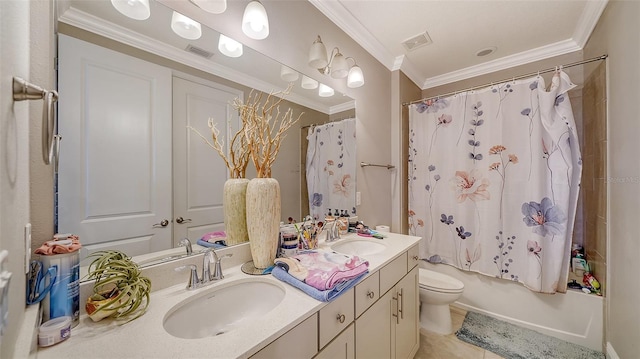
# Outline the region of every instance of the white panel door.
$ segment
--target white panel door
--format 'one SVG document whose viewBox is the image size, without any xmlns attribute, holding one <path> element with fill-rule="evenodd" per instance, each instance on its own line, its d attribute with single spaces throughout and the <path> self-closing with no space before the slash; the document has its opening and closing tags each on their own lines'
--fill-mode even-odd
<svg viewBox="0 0 640 359">
<path fill-rule="evenodd" d="M 59 132 L 62 137 L 60 153 L 58 192 L 59 233 L 77 233 L 84 247 L 82 255 L 100 249 L 119 248 L 131 256 L 171 248 L 171 72 L 166 68 L 60 34 L 59 39 L 60 56 L 59 61 Z M 166 226 L 153 226 L 164 220 L 169 221 Z"/>
<path fill-rule="evenodd" d="M 201 80 L 193 81 L 178 77 L 173 77 L 173 167 L 174 245 L 184 236 L 194 242 L 207 232 L 224 230 L 224 222 L 222 202 L 224 184 L 228 177 L 228 170 L 217 152 L 203 141 L 198 135 L 188 128 L 188 125 L 196 129 L 212 143 L 211 132 L 208 126 L 208 119 L 212 118 L 220 132 L 220 138 L 224 139 L 225 153 L 230 140 L 228 134 L 234 135 L 240 126 L 237 111 L 233 109 L 232 103 L 235 98 L 242 98 L 243 92 L 217 84 Z"/>
</svg>

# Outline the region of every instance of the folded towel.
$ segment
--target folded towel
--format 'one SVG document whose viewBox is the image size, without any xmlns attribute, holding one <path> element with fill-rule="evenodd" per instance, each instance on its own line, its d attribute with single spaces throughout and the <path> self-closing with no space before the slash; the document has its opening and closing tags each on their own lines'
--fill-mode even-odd
<svg viewBox="0 0 640 359">
<path fill-rule="evenodd" d="M 69 253 L 75 252 L 79 250 L 82 246 L 77 235 L 69 235 L 68 237 L 47 241 L 34 251 L 35 254 L 47 255 L 51 255 Z"/>
<path fill-rule="evenodd" d="M 276 259 L 276 263 L 285 261 L 289 268 L 287 268 L 290 274 L 294 277 L 319 290 L 326 290 L 331 289 L 339 283 L 348 280 L 368 271 L 368 261 L 362 259 L 357 256 L 346 255 L 333 252 L 319 251 L 304 251 L 285 260 L 281 258 Z M 295 266 L 295 261 L 300 262 Z M 308 272 L 305 276 L 304 269 Z"/>
<path fill-rule="evenodd" d="M 202 246 L 205 247 L 210 247 L 216 249 L 221 248 L 225 248 L 226 246 L 224 243 L 224 241 L 218 241 L 214 243 L 202 240 L 203 239 L 198 239 L 196 242 L 197 244 Z"/>
<path fill-rule="evenodd" d="M 201 238 L 202 240 L 207 242 L 214 243 L 222 240 L 222 241 L 226 240 L 226 232 L 222 231 L 218 231 L 214 232 L 211 232 L 207 233 Z"/>
<path fill-rule="evenodd" d="M 294 258 L 281 257 L 283 258 L 276 258 L 274 263 L 284 269 L 291 275 L 298 280 L 303 281 L 307 278 L 309 272 L 305 267 L 301 265 L 299 260 Z"/>
<path fill-rule="evenodd" d="M 332 289 L 324 290 L 319 290 L 297 279 L 291 275 L 284 269 L 278 265 L 276 265 L 271 272 L 274 277 L 299 289 L 308 295 L 317 300 L 325 302 L 328 302 L 336 298 L 343 293 L 347 291 L 361 280 L 366 275 L 368 271 L 360 274 L 360 275 L 337 284 Z"/>
</svg>

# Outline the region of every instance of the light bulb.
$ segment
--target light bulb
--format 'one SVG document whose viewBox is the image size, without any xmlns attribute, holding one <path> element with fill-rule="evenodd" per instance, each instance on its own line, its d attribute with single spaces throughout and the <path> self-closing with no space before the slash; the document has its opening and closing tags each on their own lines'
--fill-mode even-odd
<svg viewBox="0 0 640 359">
<path fill-rule="evenodd" d="M 240 57 L 243 53 L 243 48 L 242 44 L 224 35 L 220 34 L 218 48 L 221 53 L 229 57 Z"/>
<path fill-rule="evenodd" d="M 226 11 L 227 5 L 227 0 L 190 0 L 202 9 L 210 13 L 216 14 L 220 14 Z"/>
<path fill-rule="evenodd" d="M 347 82 L 347 86 L 350 88 L 356 88 L 362 86 L 364 83 L 364 78 L 363 73 L 360 67 L 356 65 L 354 65 L 349 71 Z"/>
<path fill-rule="evenodd" d="M 321 83 L 319 85 L 319 96 L 322 97 L 330 97 L 334 95 L 334 90 L 330 87 Z"/>
<path fill-rule="evenodd" d="M 147 20 L 150 16 L 150 8 L 148 0 L 110 0 L 115 9 L 124 15 L 130 18 L 137 20 Z"/>
<path fill-rule="evenodd" d="M 253 39 L 260 40 L 266 38 L 269 34 L 269 26 L 267 13 L 263 5 L 259 1 L 255 1 L 250 2 L 245 9 L 242 21 L 242 29 L 245 35 Z"/>
<path fill-rule="evenodd" d="M 186 16 L 174 11 L 172 16 L 171 27 L 174 32 L 178 35 L 186 39 L 193 40 L 200 38 L 202 33 L 201 30 L 201 25 L 197 22 Z"/>
</svg>

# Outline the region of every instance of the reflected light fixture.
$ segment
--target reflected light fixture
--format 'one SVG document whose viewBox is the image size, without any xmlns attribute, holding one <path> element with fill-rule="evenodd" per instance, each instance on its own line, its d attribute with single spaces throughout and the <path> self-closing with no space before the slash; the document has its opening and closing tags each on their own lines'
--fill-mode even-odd
<svg viewBox="0 0 640 359">
<path fill-rule="evenodd" d="M 263 5 L 259 1 L 255 0 L 246 5 L 242 21 L 242 29 L 245 35 L 253 39 L 260 40 L 265 39 L 269 34 L 269 24 L 266 11 Z"/>
<path fill-rule="evenodd" d="M 348 87 L 352 88 L 361 87 L 364 83 L 364 76 L 361 68 L 356 63 L 355 59 L 343 55 L 337 47 L 332 50 L 330 56 L 327 56 L 326 48 L 322 41 L 319 34 L 311 47 L 309 53 L 309 59 L 308 64 L 312 67 L 318 69 L 319 72 L 326 75 L 328 74 L 335 79 L 347 78 L 347 83 Z M 353 66 L 349 67 L 348 60 L 353 60 Z"/>
<path fill-rule="evenodd" d="M 299 73 L 296 71 L 282 64 L 281 69 L 281 79 L 287 82 L 291 82 L 296 81 L 299 77 Z"/>
<path fill-rule="evenodd" d="M 301 83 L 301 87 L 305 89 L 315 89 L 319 86 L 318 81 L 315 80 L 306 76 L 307 75 L 303 75 L 302 78 Z"/>
<path fill-rule="evenodd" d="M 220 34 L 218 46 L 218 50 L 223 54 L 229 57 L 240 57 L 243 53 L 243 45 L 240 43 L 222 34 Z"/>
<path fill-rule="evenodd" d="M 171 27 L 174 32 L 181 37 L 187 39 L 191 40 L 195 40 L 201 37 L 201 24 L 192 19 L 177 12 L 173 11 L 171 23 Z"/>
<path fill-rule="evenodd" d="M 130 18 L 137 20 L 147 20 L 150 16 L 150 8 L 148 0 L 110 0 L 115 9 L 124 15 Z"/>
<path fill-rule="evenodd" d="M 330 87 L 321 83 L 319 85 L 319 96 L 322 97 L 330 97 L 334 95 L 334 91 L 333 88 Z"/>
<path fill-rule="evenodd" d="M 210 13 L 216 14 L 220 14 L 226 11 L 227 7 L 227 0 L 190 0 L 195 4 L 202 9 Z"/>
</svg>

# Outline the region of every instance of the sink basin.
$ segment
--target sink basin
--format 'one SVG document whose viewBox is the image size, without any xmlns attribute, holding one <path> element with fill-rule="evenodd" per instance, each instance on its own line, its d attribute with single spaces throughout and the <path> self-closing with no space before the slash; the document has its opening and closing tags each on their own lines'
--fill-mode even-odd
<svg viewBox="0 0 640 359">
<path fill-rule="evenodd" d="M 212 287 L 181 302 L 168 311 L 163 321 L 163 326 L 168 333 L 176 337 L 186 339 L 195 339 L 221 335 L 251 322 L 251 320 L 265 315 L 278 305 L 283 299 L 285 295 L 285 290 L 280 284 L 270 282 L 251 279 L 247 281 L 237 281 L 221 288 Z"/>
<path fill-rule="evenodd" d="M 345 240 L 332 245 L 331 249 L 337 252 L 345 254 L 361 256 L 363 257 L 369 255 L 380 253 L 386 249 L 386 244 L 385 244 L 379 240 L 355 239 Z"/>
</svg>

